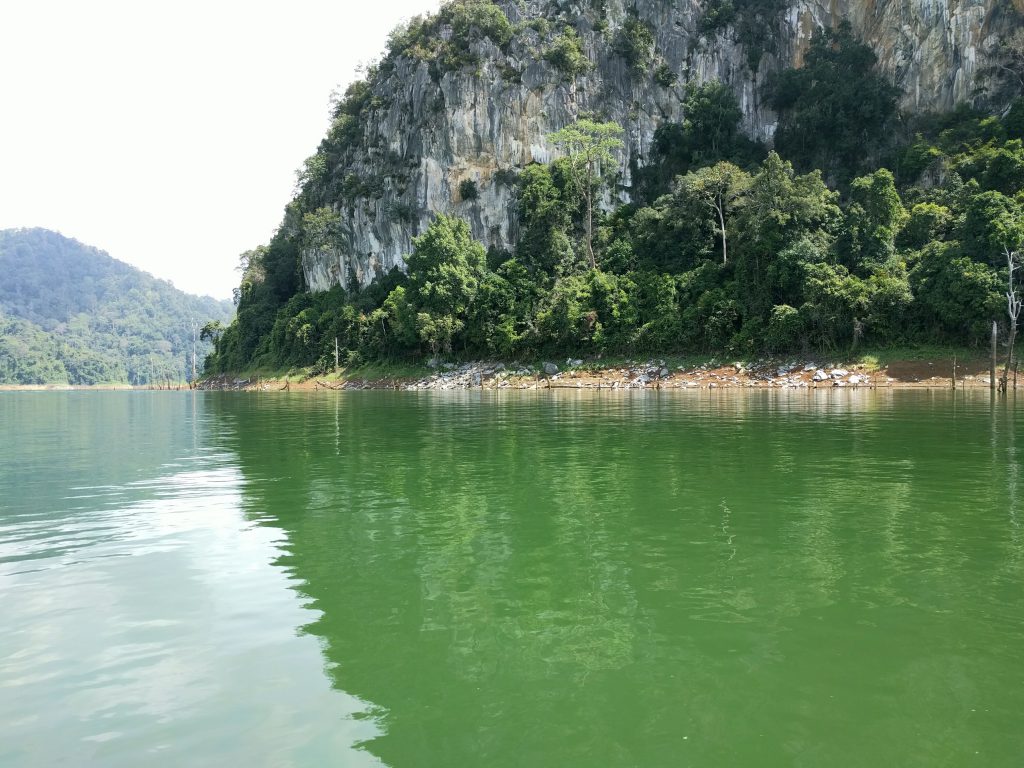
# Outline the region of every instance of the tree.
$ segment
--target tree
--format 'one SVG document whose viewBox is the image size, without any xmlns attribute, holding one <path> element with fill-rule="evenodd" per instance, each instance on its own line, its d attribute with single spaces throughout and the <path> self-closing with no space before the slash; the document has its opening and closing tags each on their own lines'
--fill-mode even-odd
<svg viewBox="0 0 1024 768">
<path fill-rule="evenodd" d="M 800 261 L 820 261 L 819 255 L 829 251 L 840 212 L 836 202 L 838 196 L 825 186 L 818 171 L 796 176 L 791 165 L 772 151 L 752 179 L 743 204 L 737 211 L 732 224 L 734 234 L 736 275 L 742 290 L 741 300 L 745 306 L 747 317 L 765 318 L 773 305 L 789 304 L 796 307 L 793 296 L 780 294 L 778 279 L 792 269 L 777 270 L 781 257 L 800 244 L 793 256 Z"/>
<path fill-rule="evenodd" d="M 216 354 L 218 344 L 224 329 L 220 320 L 214 320 L 206 323 L 200 331 L 199 337 L 201 341 L 209 341 L 213 344 Z"/>
<path fill-rule="evenodd" d="M 1000 384 L 1001 391 L 1006 392 L 1008 373 L 1014 362 L 1014 350 L 1019 317 L 1024 302 L 1016 291 L 1014 273 L 1022 266 L 1022 258 L 1017 250 L 1004 249 L 1008 267 L 1008 290 L 1006 294 L 1009 323 L 1009 332 L 1007 356 Z"/>
<path fill-rule="evenodd" d="M 739 134 L 739 125 L 743 115 L 733 89 L 717 80 L 711 80 L 699 85 L 692 84 L 688 85 L 684 105 L 684 126 L 687 132 L 706 154 L 708 159 L 715 160 L 732 151 Z"/>
<path fill-rule="evenodd" d="M 687 86 L 686 97 L 683 103 L 684 119 L 681 123 L 663 123 L 655 132 L 650 163 L 640 170 L 638 180 L 647 199 L 651 199 L 668 190 L 675 178 L 699 167 L 726 160 L 746 169 L 761 161 L 766 153 L 764 147 L 747 136 L 739 129 L 743 114 L 735 94 L 729 86 L 716 80 L 709 80 L 699 85 L 691 84 Z"/>
<path fill-rule="evenodd" d="M 999 262 L 999 255 L 1024 240 L 1024 211 L 1018 201 L 995 191 L 978 192 L 976 184 L 972 181 L 965 186 L 969 194 L 960 226 L 960 240 L 969 254 L 978 260 L 997 266 Z"/>
<path fill-rule="evenodd" d="M 896 237 L 908 217 L 895 186 L 893 175 L 887 169 L 880 169 L 869 175 L 854 179 L 850 191 L 851 202 L 845 213 L 844 227 L 840 239 L 839 248 L 848 267 L 855 270 L 863 266 L 879 266 L 893 255 Z"/>
<path fill-rule="evenodd" d="M 774 142 L 777 150 L 805 169 L 816 167 L 826 168 L 839 177 L 846 178 L 862 166 L 879 140 L 892 134 L 883 129 L 896 112 L 896 101 L 899 91 L 874 70 L 878 59 L 871 48 L 856 39 L 848 21 L 843 21 L 836 28 L 823 30 L 813 38 L 801 68 L 788 70 L 780 74 L 771 86 L 770 105 L 780 114 Z"/>
<path fill-rule="evenodd" d="M 481 244 L 473 240 L 468 224 L 462 219 L 439 215 L 424 234 L 413 240 L 414 250 L 407 260 L 408 274 L 408 294 L 410 303 L 417 312 L 416 321 L 420 337 L 435 353 L 441 350 L 450 351 L 453 339 L 463 330 L 464 320 L 476 295 L 486 267 L 486 252 Z"/>
<path fill-rule="evenodd" d="M 726 264 L 728 260 L 726 225 L 726 214 L 731 212 L 745 193 L 750 188 L 751 180 L 750 176 L 734 165 L 728 162 L 720 162 L 715 165 L 688 174 L 680 179 L 680 185 L 684 192 L 696 199 L 712 210 L 717 217 L 722 245 L 722 263 Z"/>
<path fill-rule="evenodd" d="M 553 274 L 556 267 L 565 255 L 562 246 L 569 242 L 565 233 L 571 223 L 570 208 L 555 178 L 556 165 L 549 166 L 534 164 L 523 169 L 519 176 L 518 210 L 520 226 L 520 236 L 516 255 L 528 269 L 539 276 Z"/>
<path fill-rule="evenodd" d="M 570 27 L 566 27 L 562 34 L 554 40 L 545 54 L 545 59 L 569 79 L 573 79 L 587 72 L 592 65 L 583 50 L 581 41 L 575 30 Z"/>
<path fill-rule="evenodd" d="M 956 242 L 932 242 L 922 249 L 910 274 L 910 286 L 914 296 L 914 311 L 919 327 L 928 338 L 945 340 L 966 339 L 973 343 L 987 339 L 992 318 L 996 316 L 1004 299 L 1000 292 L 1000 281 L 994 269 L 965 255 Z"/>
<path fill-rule="evenodd" d="M 631 15 L 625 21 L 619 32 L 613 45 L 613 50 L 625 59 L 632 71 L 639 73 L 643 72 L 651 62 L 653 56 L 655 40 L 650 28 L 636 17 Z"/>
<path fill-rule="evenodd" d="M 569 169 L 575 183 L 582 192 L 586 203 L 585 238 L 586 249 L 591 269 L 596 269 L 596 262 L 593 250 L 593 199 L 595 190 L 599 185 L 604 167 L 614 163 L 614 151 L 624 146 L 621 136 L 624 132 L 621 126 L 613 122 L 600 123 L 584 119 L 549 135 L 549 140 L 566 153 L 569 163 Z"/>
</svg>

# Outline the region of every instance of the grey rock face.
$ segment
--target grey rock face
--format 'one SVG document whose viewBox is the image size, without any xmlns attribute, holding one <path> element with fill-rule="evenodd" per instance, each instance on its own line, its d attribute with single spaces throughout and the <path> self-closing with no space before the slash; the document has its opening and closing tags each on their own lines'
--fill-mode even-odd
<svg viewBox="0 0 1024 768">
<path fill-rule="evenodd" d="M 777 119 L 761 99 L 761 86 L 771 73 L 800 64 L 815 31 L 848 18 L 856 34 L 877 52 L 881 71 L 905 92 L 905 108 L 945 110 L 971 97 L 981 67 L 1013 23 L 1012 13 L 996 0 L 796 0 L 780 16 L 772 35 L 776 42 L 751 72 L 747 52 L 729 27 L 701 36 L 702 7 L 698 0 L 636 0 L 628 3 L 655 33 L 654 60 L 675 75 L 675 84 L 654 76 L 654 63 L 638 73 L 615 50 L 614 42 L 627 17 L 625 0 L 606 0 L 604 20 L 591 4 L 572 0 L 507 0 L 498 3 L 513 23 L 542 18 L 575 26 L 592 69 L 574 80 L 565 77 L 542 58 L 547 41 L 531 28 L 522 29 L 504 51 L 486 38 L 472 44 L 481 65 L 433 76 L 428 63 L 400 56 L 388 74 L 372 82 L 373 107 L 361 126 L 362 136 L 356 156 L 331 171 L 335 179 L 373 180 L 372 191 L 341 202 L 324 192 L 318 204 L 333 207 L 341 217 L 341 232 L 333 246 L 304 249 L 300 259 L 307 288 L 317 291 L 353 281 L 363 286 L 395 267 L 403 269 L 415 235 L 422 233 L 437 213 L 455 214 L 469 220 L 474 237 L 492 248 L 511 250 L 518 234 L 514 200 L 514 172 L 532 162 L 548 162 L 557 155 L 545 136 L 584 115 L 592 114 L 625 126 L 625 148 L 619 155 L 617 199 L 630 200 L 633 170 L 648 159 L 656 128 L 665 122 L 681 120 L 686 84 L 717 79 L 732 86 L 743 109 L 743 128 L 753 137 L 771 141 Z M 463 181 L 474 181 L 477 195 L 463 200 L 459 189 Z"/>
</svg>

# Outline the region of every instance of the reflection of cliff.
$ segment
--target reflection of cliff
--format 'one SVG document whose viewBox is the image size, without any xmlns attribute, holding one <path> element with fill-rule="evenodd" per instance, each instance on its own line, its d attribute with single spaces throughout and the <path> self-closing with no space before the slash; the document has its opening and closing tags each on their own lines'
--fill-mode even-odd
<svg viewBox="0 0 1024 768">
<path fill-rule="evenodd" d="M 972 408 L 952 421 L 941 401 L 929 404 L 911 393 L 897 411 L 886 397 L 823 393 L 681 397 L 444 397 L 367 393 L 351 395 L 217 399 L 217 410 L 237 433 L 225 442 L 241 457 L 248 513 L 287 532 L 285 567 L 323 616 L 307 630 L 321 638 L 335 686 L 374 704 L 382 735 L 366 747 L 390 765 L 675 765 L 683 753 L 696 764 L 841 765 L 850 751 L 911 766 L 920 760 L 908 727 L 925 735 L 953 713 L 936 699 L 938 689 L 962 677 L 967 691 L 992 670 L 992 657 L 965 662 L 961 644 L 985 639 L 989 655 L 1009 664 L 1009 636 L 985 618 L 987 600 L 1009 601 L 1024 617 L 1024 605 L 1007 591 L 1020 575 L 1020 554 L 1006 544 L 1006 485 L 949 473 L 952 466 L 992 469 L 986 413 Z M 887 735 L 867 746 L 845 725 L 852 721 Z M 1001 705 L 1022 704 L 1020 692 L 986 692 Z M 974 732 L 960 728 L 963 748 L 972 747 Z"/>
</svg>

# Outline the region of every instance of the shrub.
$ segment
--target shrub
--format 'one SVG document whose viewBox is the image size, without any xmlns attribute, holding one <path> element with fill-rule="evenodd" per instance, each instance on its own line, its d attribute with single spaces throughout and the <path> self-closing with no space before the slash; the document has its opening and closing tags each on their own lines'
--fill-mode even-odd
<svg viewBox="0 0 1024 768">
<path fill-rule="evenodd" d="M 574 29 L 566 28 L 564 32 L 554 40 L 545 53 L 545 59 L 567 78 L 573 79 L 585 73 L 590 69 L 591 65 L 582 48 L 580 39 Z"/>
<path fill-rule="evenodd" d="M 473 201 L 478 199 L 479 195 L 479 189 L 476 181 L 471 179 L 465 179 L 459 183 L 459 196 L 462 201 Z"/>
</svg>

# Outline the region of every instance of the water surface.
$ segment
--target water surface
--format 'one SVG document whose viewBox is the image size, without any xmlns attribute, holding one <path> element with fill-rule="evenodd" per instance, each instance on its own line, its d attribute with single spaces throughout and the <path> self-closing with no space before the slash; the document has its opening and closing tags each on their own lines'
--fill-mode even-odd
<svg viewBox="0 0 1024 768">
<path fill-rule="evenodd" d="M 1024 763 L 1024 570 L 1018 409 L 978 392 L 816 392 L 556 393 L 1 393 L 0 401 L 0 766 L 296 766 L 1018 766 Z"/>
</svg>

